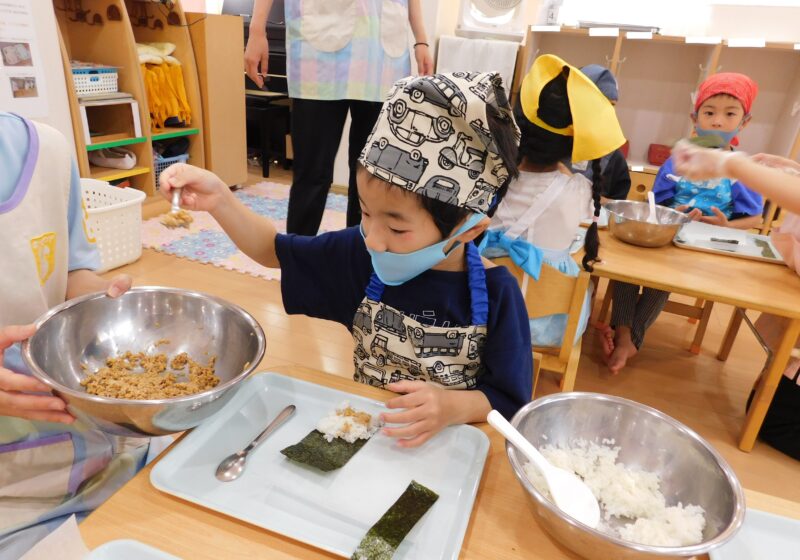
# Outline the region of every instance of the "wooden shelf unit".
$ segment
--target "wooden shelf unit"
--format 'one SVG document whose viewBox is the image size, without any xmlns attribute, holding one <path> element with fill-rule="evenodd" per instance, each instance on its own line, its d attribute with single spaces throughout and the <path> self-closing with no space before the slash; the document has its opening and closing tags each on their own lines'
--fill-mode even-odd
<svg viewBox="0 0 800 560">
<path fill-rule="evenodd" d="M 166 127 L 162 129 L 153 129 L 151 132 L 151 137 L 154 141 L 174 138 L 178 137 L 195 135 L 199 134 L 200 130 L 199 128 L 186 128 Z"/>
<path fill-rule="evenodd" d="M 89 177 L 100 180 L 107 181 L 112 181 L 120 179 L 129 178 L 149 173 L 152 172 L 150 168 L 137 166 L 129 170 L 125 170 L 102 167 L 90 165 Z"/>
<path fill-rule="evenodd" d="M 105 180 L 130 179 L 133 186 L 152 197 L 156 191 L 155 165 L 153 159 L 153 141 L 185 136 L 190 137 L 189 162 L 202 167 L 204 163 L 202 130 L 203 112 L 193 50 L 186 19 L 179 0 L 172 0 L 173 9 L 179 20 L 179 25 L 170 25 L 167 20 L 167 8 L 160 4 L 138 2 L 134 0 L 82 0 L 81 7 L 89 12 L 89 20 L 96 13 L 102 17 L 103 25 L 90 25 L 74 20 L 74 15 L 65 9 L 68 3 L 64 0 L 53 0 L 57 21 L 80 175 Z M 122 132 L 112 132 L 100 137 L 93 137 L 89 146 L 81 122 L 79 101 L 74 88 L 70 63 L 72 59 L 118 67 L 118 90 L 131 94 L 138 105 L 142 137 Z M 136 48 L 136 42 L 169 42 L 177 45 L 174 55 L 181 63 L 185 88 L 192 114 L 192 121 L 189 127 L 152 130 L 146 94 Z M 88 159 L 88 151 L 123 146 L 137 154 L 137 166 L 130 170 L 109 169 L 91 165 Z M 140 9 L 143 4 L 151 13 L 150 24 L 157 19 L 164 25 L 161 29 L 147 29 L 133 25 L 128 10 Z M 115 7 L 120 15 L 120 21 L 110 20 L 107 15 Z"/>
<path fill-rule="evenodd" d="M 145 137 L 130 137 L 123 133 L 117 133 L 113 134 L 92 137 L 92 144 L 86 145 L 85 148 L 87 152 L 102 149 L 125 146 L 129 146 L 134 144 L 145 143 L 148 139 Z"/>
<path fill-rule="evenodd" d="M 164 5 L 131 0 L 125 0 L 125 4 L 132 10 L 139 9 L 147 9 L 151 18 L 149 26 L 132 25 L 132 32 L 136 42 L 142 43 L 157 42 L 167 42 L 175 45 L 175 50 L 171 55 L 181 63 L 183 77 L 187 98 L 192 114 L 189 126 L 183 129 L 171 127 L 155 129 L 151 121 L 146 130 L 151 130 L 151 140 L 161 140 L 184 136 L 189 137 L 189 163 L 201 167 L 205 167 L 205 160 L 203 142 L 203 110 L 194 51 L 186 17 L 179 1 L 174 1 L 174 11 L 179 19 L 179 25 L 170 25 L 167 20 L 167 9 Z M 163 23 L 163 29 L 153 29 L 151 23 L 157 19 Z M 186 134 L 174 134 L 180 130 L 185 130 Z"/>
</svg>

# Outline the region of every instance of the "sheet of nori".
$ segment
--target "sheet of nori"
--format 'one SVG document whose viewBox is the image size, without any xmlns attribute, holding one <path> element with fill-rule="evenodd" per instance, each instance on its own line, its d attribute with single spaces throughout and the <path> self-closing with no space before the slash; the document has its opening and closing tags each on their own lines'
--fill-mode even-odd
<svg viewBox="0 0 800 560">
<path fill-rule="evenodd" d="M 331 442 L 327 441 L 322 433 L 317 430 L 313 430 L 298 443 L 281 450 L 282 454 L 293 461 L 313 467 L 325 472 L 336 470 L 344 466 L 366 443 L 368 439 L 360 439 L 350 443 L 340 438 L 334 438 Z"/>
<path fill-rule="evenodd" d="M 405 537 L 440 496 L 434 492 L 413 480 L 399 498 L 367 533 L 352 556 L 352 560 L 391 560 L 397 548 Z"/>
</svg>

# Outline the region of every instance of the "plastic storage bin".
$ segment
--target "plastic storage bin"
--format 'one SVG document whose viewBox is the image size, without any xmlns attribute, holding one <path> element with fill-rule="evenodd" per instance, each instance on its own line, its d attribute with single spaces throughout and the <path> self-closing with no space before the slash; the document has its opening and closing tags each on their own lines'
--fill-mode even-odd
<svg viewBox="0 0 800 560">
<path fill-rule="evenodd" d="M 95 95 L 106 93 L 113 93 L 118 91 L 118 73 L 117 68 L 108 67 L 72 66 L 73 81 L 76 93 L 79 97 Z"/>
<path fill-rule="evenodd" d="M 119 188 L 102 181 L 82 177 L 81 182 L 82 197 L 86 207 L 88 216 L 86 225 L 89 238 L 95 241 L 99 250 L 101 261 L 101 266 L 98 272 L 104 272 L 135 261 L 142 255 L 141 233 L 142 213 L 142 203 L 146 197 L 145 193 L 133 188 Z"/>
<path fill-rule="evenodd" d="M 156 182 L 156 187 L 158 190 L 158 179 L 161 173 L 171 165 L 177 163 L 186 163 L 189 158 L 189 154 L 181 154 L 181 155 L 165 158 L 154 158 L 154 162 Z"/>
</svg>

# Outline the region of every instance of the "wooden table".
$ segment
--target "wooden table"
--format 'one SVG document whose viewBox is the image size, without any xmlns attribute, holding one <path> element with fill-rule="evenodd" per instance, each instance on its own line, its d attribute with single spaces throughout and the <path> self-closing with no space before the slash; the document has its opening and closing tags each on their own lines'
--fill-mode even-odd
<svg viewBox="0 0 800 560">
<path fill-rule="evenodd" d="M 80 525 L 81 533 L 87 545 L 92 549 L 108 541 L 125 538 L 133 538 L 188 560 L 246 558 L 275 560 L 304 559 L 312 560 L 338 557 L 279 535 L 159 492 L 149 482 L 151 464 L 101 506 Z M 506 456 L 503 439 L 484 423 L 480 427 L 490 438 L 490 447 L 481 483 L 461 552 L 461 558 L 478 560 L 533 559 L 562 560 L 578 560 L 577 556 L 560 546 L 543 531 L 529 511 L 528 498 L 515 478 Z M 328 374 L 297 367 L 278 367 L 271 370 L 304 380 L 363 396 L 386 401 L 391 393 Z M 748 503 L 756 508 L 800 519 L 800 504 L 760 494 L 747 492 Z"/>
<path fill-rule="evenodd" d="M 600 262 L 595 265 L 595 275 L 617 281 L 622 281 L 728 304 L 745 309 L 766 312 L 788 318 L 789 323 L 768 371 L 759 384 L 740 436 L 739 449 L 751 451 L 788 360 L 800 333 L 800 278 L 790 268 L 780 265 L 677 248 L 671 244 L 661 248 L 642 248 L 619 241 L 607 231 L 600 231 Z"/>
</svg>

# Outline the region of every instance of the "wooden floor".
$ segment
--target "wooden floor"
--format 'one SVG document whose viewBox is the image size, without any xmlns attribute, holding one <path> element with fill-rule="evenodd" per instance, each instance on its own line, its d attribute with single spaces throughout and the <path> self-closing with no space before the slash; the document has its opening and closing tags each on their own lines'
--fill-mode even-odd
<svg viewBox="0 0 800 560">
<path fill-rule="evenodd" d="M 744 417 L 744 406 L 753 382 L 764 364 L 765 356 L 748 329 L 743 328 L 728 361 L 719 363 L 715 356 L 731 311 L 729 306 L 716 305 L 700 356 L 687 352 L 695 328 L 684 318 L 663 314 L 651 329 L 642 351 L 631 366 L 617 377 L 609 376 L 602 362 L 600 346 L 591 327 L 585 338 L 575 390 L 601 392 L 629 398 L 657 408 L 693 428 L 714 445 L 731 464 L 745 487 L 800 503 L 800 464 L 759 441 L 751 453 L 739 452 L 736 443 Z M 267 336 L 267 349 L 262 369 L 281 364 L 294 363 L 344 377 L 352 376 L 352 339 L 347 330 L 335 323 L 286 314 L 281 301 L 280 284 L 148 250 L 138 262 L 118 270 L 133 275 L 135 284 L 173 286 L 207 292 L 237 303 L 254 315 L 264 328 Z M 556 381 L 545 374 L 537 390 L 537 396 L 557 391 Z M 269 180 L 291 182 L 290 173 L 276 169 Z M 167 205 L 152 205 L 145 213 L 169 210 Z M 259 174 L 250 176 L 250 183 L 262 180 Z M 605 288 L 603 281 L 600 287 L 600 298 Z"/>
</svg>

